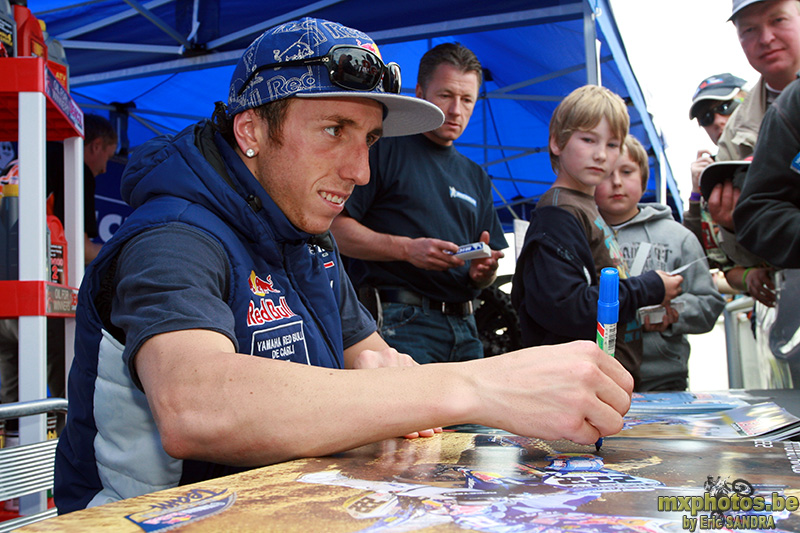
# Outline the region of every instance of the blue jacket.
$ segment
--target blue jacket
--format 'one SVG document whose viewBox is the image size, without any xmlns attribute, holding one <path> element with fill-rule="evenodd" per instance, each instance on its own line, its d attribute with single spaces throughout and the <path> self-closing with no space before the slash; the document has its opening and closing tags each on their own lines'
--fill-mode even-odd
<svg viewBox="0 0 800 533">
<path fill-rule="evenodd" d="M 235 341 L 237 352 L 332 368 L 343 368 L 342 324 L 339 311 L 340 267 L 337 254 L 309 242 L 315 237 L 296 229 L 277 207 L 245 165 L 208 122 L 200 122 L 172 138 L 160 137 L 145 144 L 133 154 L 122 179 L 122 196 L 135 210 L 87 269 L 79 294 L 76 333 L 76 354 L 69 378 L 69 417 L 57 449 L 55 498 L 61 513 L 234 472 L 234 468 L 195 461 L 182 461 L 166 455 L 145 396 L 124 358 L 125 334 L 110 324 L 108 300 L 114 289 L 108 285 L 121 247 L 133 237 L 149 229 L 172 223 L 188 224 L 207 233 L 223 247 L 230 263 L 227 300 L 235 322 Z"/>
</svg>

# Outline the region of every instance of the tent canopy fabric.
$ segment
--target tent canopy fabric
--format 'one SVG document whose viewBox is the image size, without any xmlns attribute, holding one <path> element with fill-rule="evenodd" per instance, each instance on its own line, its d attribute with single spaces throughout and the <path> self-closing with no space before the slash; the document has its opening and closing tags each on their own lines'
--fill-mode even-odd
<svg viewBox="0 0 800 533">
<path fill-rule="evenodd" d="M 524 218 L 554 180 L 547 150 L 549 119 L 558 102 L 572 90 L 587 83 L 600 83 L 622 96 L 629 104 L 632 134 L 641 140 L 651 154 L 651 180 L 644 200 L 666 202 L 678 217 L 683 210 L 678 191 L 665 156 L 662 139 L 647 111 L 642 92 L 631 69 L 608 0 L 505 0 L 498 2 L 467 0 L 437 0 L 393 2 L 342 0 L 255 2 L 248 0 L 74 0 L 29 0 L 29 9 L 47 24 L 48 33 L 63 45 L 69 65 L 72 96 L 85 112 L 108 113 L 123 126 L 123 149 L 130 149 L 159 133 L 174 133 L 197 119 L 210 117 L 215 101 L 226 99 L 233 66 L 249 43 L 266 28 L 307 15 L 336 21 L 366 32 L 379 44 L 384 60 L 398 62 L 402 68 L 404 93 L 414 94 L 418 60 L 426 50 L 442 42 L 458 41 L 474 51 L 485 67 L 485 82 L 470 125 L 455 145 L 463 153 L 483 166 L 493 180 L 495 204 L 508 230 L 514 217 Z"/>
</svg>

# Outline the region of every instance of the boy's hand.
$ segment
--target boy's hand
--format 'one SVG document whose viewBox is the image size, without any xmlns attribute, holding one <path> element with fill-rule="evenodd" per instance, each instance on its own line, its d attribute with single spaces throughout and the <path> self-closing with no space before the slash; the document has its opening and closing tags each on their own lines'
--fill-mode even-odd
<svg viewBox="0 0 800 533">
<path fill-rule="evenodd" d="M 663 283 L 665 288 L 665 295 L 661 304 L 666 306 L 671 300 L 680 295 L 682 291 L 681 286 L 683 279 L 682 275 L 670 275 L 664 271 L 656 270 Z"/>
<path fill-rule="evenodd" d="M 678 311 L 673 308 L 668 304 L 664 306 L 665 310 L 665 314 L 661 322 L 652 324 L 650 322 L 650 316 L 646 314 L 643 326 L 643 330 L 647 332 L 664 332 L 672 324 L 677 322 L 679 317 Z"/>
</svg>

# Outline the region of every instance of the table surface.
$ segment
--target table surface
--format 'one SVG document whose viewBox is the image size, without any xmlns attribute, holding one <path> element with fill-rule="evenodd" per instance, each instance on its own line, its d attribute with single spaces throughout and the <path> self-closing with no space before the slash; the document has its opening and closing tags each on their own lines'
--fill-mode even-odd
<svg viewBox="0 0 800 533">
<path fill-rule="evenodd" d="M 157 531 L 177 527 L 186 532 L 251 531 L 309 532 L 402 531 L 557 531 L 568 527 L 570 532 L 635 531 L 680 531 L 689 513 L 681 511 L 663 512 L 658 509 L 658 496 L 702 496 L 707 476 L 747 480 L 758 494 L 800 495 L 800 467 L 796 466 L 800 443 L 759 441 L 731 442 L 608 437 L 601 451 L 564 441 L 548 442 L 499 433 L 446 432 L 427 439 L 391 439 L 329 457 L 297 460 L 79 511 L 28 526 L 24 531 L 84 531 L 98 529 L 120 532 Z M 785 512 L 772 515 L 777 531 L 800 531 L 800 515 Z"/>
</svg>

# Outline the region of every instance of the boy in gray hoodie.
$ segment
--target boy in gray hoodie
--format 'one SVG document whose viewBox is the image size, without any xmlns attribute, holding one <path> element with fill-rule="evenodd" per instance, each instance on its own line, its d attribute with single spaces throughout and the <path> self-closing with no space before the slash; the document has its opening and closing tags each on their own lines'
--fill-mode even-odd
<svg viewBox="0 0 800 533">
<path fill-rule="evenodd" d="M 663 309 L 663 320 L 652 322 L 646 313 L 643 320 L 643 359 L 641 367 L 640 391 L 669 390 L 685 390 L 687 386 L 690 346 L 686 334 L 706 333 L 712 329 L 725 303 L 715 286 L 702 247 L 692 233 L 673 219 L 669 207 L 661 204 L 638 203 L 646 189 L 649 176 L 649 166 L 647 153 L 639 141 L 628 135 L 614 171 L 596 187 L 595 200 L 602 216 L 613 230 L 629 269 L 641 267 L 641 272 L 652 270 L 672 271 L 684 265 L 690 265 L 683 273 L 682 293 Z"/>
</svg>

